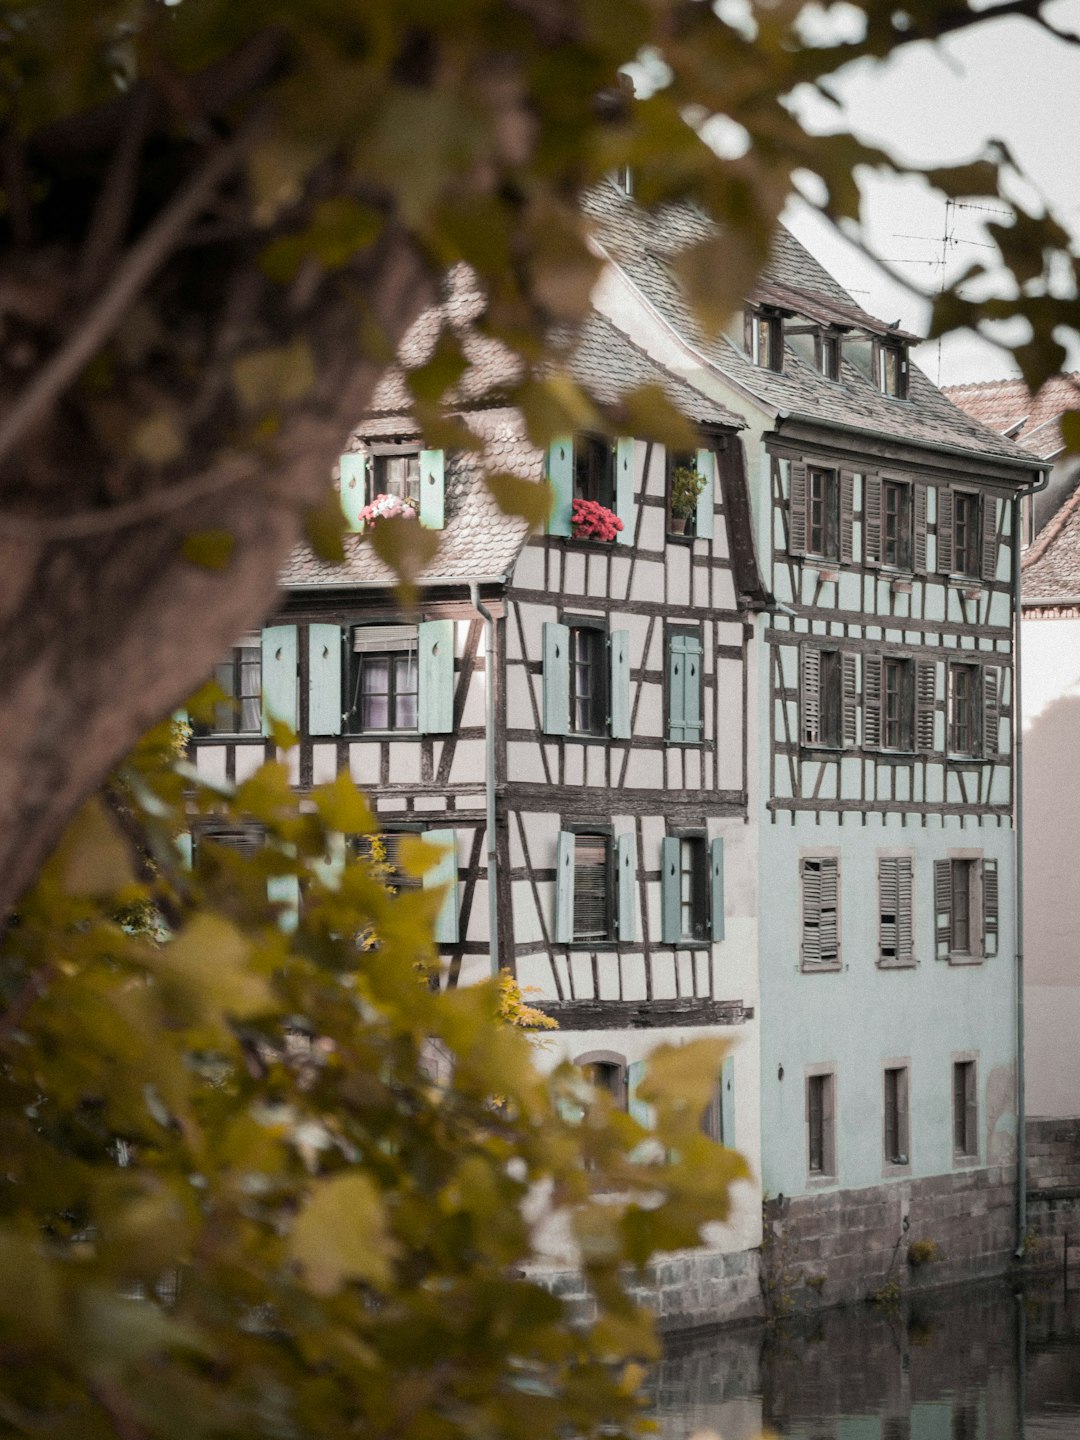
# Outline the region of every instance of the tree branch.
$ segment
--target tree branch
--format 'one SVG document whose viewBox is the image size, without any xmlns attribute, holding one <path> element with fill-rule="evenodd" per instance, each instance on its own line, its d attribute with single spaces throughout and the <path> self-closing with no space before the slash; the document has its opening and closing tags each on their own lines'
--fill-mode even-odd
<svg viewBox="0 0 1080 1440">
<path fill-rule="evenodd" d="M 138 180 L 138 164 L 148 129 L 153 97 L 147 85 L 141 85 L 132 97 L 132 111 L 129 122 L 120 135 L 91 219 L 79 264 L 76 285 L 77 294 L 84 297 L 92 293 L 106 275 L 110 262 L 121 247 L 129 224 Z"/>
<path fill-rule="evenodd" d="M 232 172 L 249 151 L 266 121 L 266 110 L 258 110 L 229 141 L 211 153 L 189 182 L 168 204 L 129 251 L 100 300 L 88 311 L 76 331 L 48 362 L 14 404 L 0 429 L 0 461 L 5 457 L 61 395 L 115 331 L 156 270 L 164 263 L 191 221 L 195 219 L 216 187 Z"/>
</svg>

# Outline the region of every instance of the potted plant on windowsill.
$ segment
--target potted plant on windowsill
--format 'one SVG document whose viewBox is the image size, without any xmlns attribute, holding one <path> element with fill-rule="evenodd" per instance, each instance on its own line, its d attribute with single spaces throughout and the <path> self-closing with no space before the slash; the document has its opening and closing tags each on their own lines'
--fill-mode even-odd
<svg viewBox="0 0 1080 1440">
<path fill-rule="evenodd" d="M 410 498 L 389 494 L 380 494 L 360 510 L 358 517 L 365 527 L 372 527 L 379 519 L 394 518 L 416 518 L 418 511 L 416 504 Z"/>
<path fill-rule="evenodd" d="M 688 520 L 696 513 L 698 500 L 706 484 L 706 477 L 698 471 L 696 465 L 679 464 L 673 469 L 671 485 L 669 529 L 672 534 L 685 534 Z"/>
<path fill-rule="evenodd" d="M 572 503 L 572 531 L 574 538 L 600 541 L 604 543 L 611 543 L 624 528 L 623 521 L 612 511 L 598 502 L 575 498 Z"/>
</svg>

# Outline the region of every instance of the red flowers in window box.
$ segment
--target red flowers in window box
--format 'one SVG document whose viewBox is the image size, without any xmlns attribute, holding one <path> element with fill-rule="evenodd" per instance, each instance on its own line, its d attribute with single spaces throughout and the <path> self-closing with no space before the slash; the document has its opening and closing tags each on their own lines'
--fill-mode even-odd
<svg viewBox="0 0 1080 1440">
<path fill-rule="evenodd" d="M 572 502 L 572 525 L 574 538 L 589 539 L 605 542 L 613 542 L 617 534 L 624 529 L 623 521 L 612 511 L 596 501 L 577 499 Z"/>
</svg>

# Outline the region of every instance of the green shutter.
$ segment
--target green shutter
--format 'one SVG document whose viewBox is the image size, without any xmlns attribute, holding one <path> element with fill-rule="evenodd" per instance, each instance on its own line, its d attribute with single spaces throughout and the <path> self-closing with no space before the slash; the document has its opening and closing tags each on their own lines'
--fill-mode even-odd
<svg viewBox="0 0 1080 1440">
<path fill-rule="evenodd" d="M 191 832 L 182 832 L 174 837 L 174 843 L 179 855 L 183 868 L 191 871 L 193 862 L 193 844 Z"/>
<path fill-rule="evenodd" d="M 616 513 L 623 523 L 623 528 L 617 535 L 617 542 L 626 545 L 633 545 L 636 526 L 636 514 L 634 484 L 634 466 L 635 444 L 633 438 L 621 437 L 616 441 Z"/>
<path fill-rule="evenodd" d="M 668 741 L 676 744 L 683 740 L 685 731 L 685 700 L 684 681 L 685 659 L 684 636 L 679 634 L 669 634 L 667 638 L 668 660 Z"/>
<path fill-rule="evenodd" d="M 421 734 L 448 733 L 453 729 L 454 674 L 454 622 L 449 619 L 419 623 L 418 628 L 418 729 Z"/>
<path fill-rule="evenodd" d="M 575 837 L 571 832 L 559 832 L 557 842 L 554 940 L 564 945 L 573 941 Z"/>
<path fill-rule="evenodd" d="M 324 856 L 312 862 L 312 869 L 326 888 L 333 890 L 339 889 L 346 862 L 346 845 L 345 836 L 337 831 L 328 836 L 327 850 Z"/>
<path fill-rule="evenodd" d="M 723 1064 L 720 1078 L 721 1098 L 721 1142 L 730 1149 L 735 1147 L 735 1127 L 734 1058 L 728 1055 Z"/>
<path fill-rule="evenodd" d="M 268 627 L 263 630 L 261 639 L 262 693 L 262 726 L 264 736 L 270 733 L 270 716 L 286 724 L 295 731 L 298 725 L 297 712 L 297 627 L 293 625 Z"/>
<path fill-rule="evenodd" d="M 543 726 L 545 734 L 566 735 L 569 731 L 569 627 L 555 622 L 545 622 L 543 626 Z"/>
<path fill-rule="evenodd" d="M 638 1060 L 630 1063 L 627 1068 L 627 1106 L 629 1114 L 642 1128 L 651 1129 L 653 1124 L 653 1111 L 651 1105 L 638 1098 L 638 1088 L 645 1077 L 645 1062 Z"/>
<path fill-rule="evenodd" d="M 610 733 L 612 738 L 627 739 L 631 737 L 631 693 L 629 651 L 629 631 L 619 630 L 611 633 L 609 642 L 610 650 Z"/>
<path fill-rule="evenodd" d="M 702 718 L 701 714 L 702 692 L 702 670 L 703 660 L 701 638 L 696 635 L 685 635 L 684 640 L 685 663 L 683 670 L 684 692 L 684 723 L 685 741 L 692 743 L 700 742 L 702 737 Z"/>
<path fill-rule="evenodd" d="M 616 842 L 617 936 L 620 942 L 635 942 L 639 940 L 637 893 L 637 861 L 636 838 L 632 832 L 618 835 Z"/>
<path fill-rule="evenodd" d="M 423 888 L 446 887 L 446 894 L 434 924 L 434 938 L 437 944 L 448 945 L 457 943 L 459 936 L 457 836 L 453 829 L 427 831 L 424 836 L 425 841 L 434 846 L 442 846 L 445 852 L 437 864 L 426 872 L 423 878 Z"/>
<path fill-rule="evenodd" d="M 368 502 L 367 489 L 368 459 L 364 454 L 350 453 L 341 455 L 339 462 L 339 487 L 342 510 L 349 530 L 356 532 L 362 529 L 360 512 Z"/>
<path fill-rule="evenodd" d="M 267 898 L 281 907 L 278 916 L 278 925 L 281 930 L 287 933 L 295 932 L 298 924 L 299 900 L 299 882 L 296 875 L 288 874 L 267 877 Z"/>
<path fill-rule="evenodd" d="M 681 913 L 681 890 L 680 843 L 678 837 L 668 836 L 661 840 L 661 880 L 662 919 L 661 937 L 664 944 L 678 944 L 682 934 Z"/>
<path fill-rule="evenodd" d="M 419 519 L 426 528 L 439 529 L 444 528 L 444 451 L 440 449 L 420 451 L 419 460 L 420 504 Z"/>
<path fill-rule="evenodd" d="M 342 636 L 339 626 L 327 624 L 311 624 L 308 629 L 308 734 L 313 735 L 336 735 L 342 732 Z"/>
<path fill-rule="evenodd" d="M 574 456 L 572 435 L 565 435 L 555 439 L 549 448 L 547 466 L 547 478 L 554 492 L 552 507 L 548 522 L 548 534 L 570 536 L 574 479 Z"/>
<path fill-rule="evenodd" d="M 696 464 L 699 475 L 705 476 L 705 484 L 698 497 L 695 518 L 695 535 L 699 538 L 712 540 L 714 533 L 715 473 L 715 456 L 713 451 L 708 449 L 699 449 L 696 458 Z"/>
<path fill-rule="evenodd" d="M 713 941 L 723 941 L 725 937 L 724 839 L 716 838 L 710 844 L 710 889 L 711 911 L 711 933 Z"/>
</svg>

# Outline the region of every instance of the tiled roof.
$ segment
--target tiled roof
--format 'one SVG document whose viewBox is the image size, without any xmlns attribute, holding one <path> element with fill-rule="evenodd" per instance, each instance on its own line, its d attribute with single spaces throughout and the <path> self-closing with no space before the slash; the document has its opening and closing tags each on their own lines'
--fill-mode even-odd
<svg viewBox="0 0 1080 1440">
<path fill-rule="evenodd" d="M 438 555 L 419 578 L 422 584 L 508 574 L 528 533 L 524 521 L 501 513 L 483 482 L 485 474 L 502 471 L 537 482 L 544 478 L 544 453 L 529 442 L 521 417 L 509 406 L 467 409 L 466 423 L 484 442 L 484 453 L 449 452 L 445 477 L 445 525 Z M 604 317 L 594 313 L 585 325 L 569 360 L 570 371 L 601 404 L 616 405 L 628 392 L 646 384 L 660 385 L 680 412 L 701 424 L 741 426 L 735 415 L 663 369 Z M 394 582 L 392 574 L 361 536 L 350 535 L 345 540 L 346 558 L 343 566 L 320 560 L 304 547 L 295 552 L 281 577 L 285 588 Z M 346 449 L 363 453 L 368 442 L 388 437 L 419 438 L 416 426 L 406 415 L 407 396 L 400 370 L 380 382 L 381 404 L 397 397 L 397 414 L 377 414 L 357 428 Z M 488 352 L 483 354 L 482 373 L 487 392 L 465 375 L 459 393 L 463 404 L 472 396 L 474 404 L 502 387 L 508 372 L 505 366 L 500 370 Z M 439 320 L 424 316 L 410 334 L 405 351 L 414 363 L 421 363 L 437 332 Z"/>
<path fill-rule="evenodd" d="M 585 206 L 594 223 L 597 241 L 666 322 L 725 376 L 772 409 L 855 427 L 877 435 L 931 445 L 942 445 L 1012 460 L 1028 458 L 1018 446 L 985 428 L 951 403 L 913 364 L 910 368 L 909 399 L 899 400 L 886 396 L 847 359 L 843 360 L 840 382 L 831 382 L 787 345 L 782 373 L 760 368 L 725 335 L 713 340 L 703 334 L 688 307 L 669 261 L 676 253 L 718 233 L 710 220 L 686 204 L 650 215 L 612 184 L 605 184 L 593 190 Z M 830 312 L 830 322 L 870 327 L 870 319 L 839 284 L 787 230 L 779 226 L 761 285 L 775 296 L 780 286 L 790 302 L 798 291 L 812 296 Z M 877 333 L 902 333 L 874 320 Z M 852 318 L 839 322 L 843 310 Z"/>
<path fill-rule="evenodd" d="M 1055 601 L 1080 596 L 1080 489 L 1077 489 L 1047 522 L 1022 560 L 1022 600 L 1026 605 L 1039 600 Z"/>
<path fill-rule="evenodd" d="M 1052 459 L 1063 447 L 1059 418 L 1067 411 L 1080 408 L 1080 371 L 1051 377 L 1033 397 L 1024 380 L 1015 378 L 945 387 L 944 392 L 956 405 L 988 427 L 1015 440 L 1018 445 L 1038 458 Z"/>
</svg>

